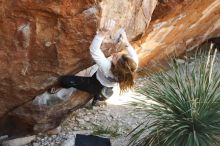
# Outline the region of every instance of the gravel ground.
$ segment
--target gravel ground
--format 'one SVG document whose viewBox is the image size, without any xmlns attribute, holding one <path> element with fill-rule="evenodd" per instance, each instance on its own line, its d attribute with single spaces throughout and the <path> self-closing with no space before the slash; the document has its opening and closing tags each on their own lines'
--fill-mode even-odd
<svg viewBox="0 0 220 146">
<path fill-rule="evenodd" d="M 117 90 L 115 95 L 105 103 L 101 102 L 99 106 L 95 106 L 91 109 L 89 106 L 85 106 L 85 108 L 79 109 L 71 114 L 59 127 L 61 131 L 57 134 L 51 135 L 41 134 L 37 135 L 37 139 L 27 146 L 54 146 L 65 145 L 69 144 L 73 141 L 76 134 L 91 134 L 104 137 L 110 138 L 112 146 L 125 146 L 129 141 L 129 137 L 126 137 L 128 133 L 142 122 L 145 120 L 145 113 L 139 109 L 125 104 L 126 103 L 133 100 L 132 97 L 138 98 L 142 97 L 141 95 L 132 91 L 122 96 L 118 96 Z"/>
</svg>

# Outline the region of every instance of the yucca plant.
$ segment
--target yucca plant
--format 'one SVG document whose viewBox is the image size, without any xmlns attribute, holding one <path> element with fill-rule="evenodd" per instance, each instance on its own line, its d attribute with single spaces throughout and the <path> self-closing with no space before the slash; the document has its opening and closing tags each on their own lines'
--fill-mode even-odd
<svg viewBox="0 0 220 146">
<path fill-rule="evenodd" d="M 215 146 L 219 145 L 220 125 L 220 73 L 215 70 L 215 62 L 216 50 L 214 55 L 208 55 L 208 57 L 202 57 L 196 61 L 191 63 L 186 61 L 184 64 L 173 63 L 171 67 L 172 73 L 171 71 L 159 73 L 147 79 L 146 86 L 139 90 L 144 96 L 144 99 L 135 104 L 146 110 L 147 115 L 146 121 L 148 121 L 141 124 L 130 133 L 131 137 L 129 145 L 136 146 Z M 150 123 L 147 119 L 151 118 Z M 150 99 L 152 102 L 148 103 Z"/>
</svg>

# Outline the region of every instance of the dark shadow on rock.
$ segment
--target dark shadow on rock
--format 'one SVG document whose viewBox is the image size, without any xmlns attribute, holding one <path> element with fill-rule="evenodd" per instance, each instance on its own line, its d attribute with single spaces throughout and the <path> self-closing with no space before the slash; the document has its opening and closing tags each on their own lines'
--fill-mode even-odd
<svg viewBox="0 0 220 146">
<path fill-rule="evenodd" d="M 0 136 L 4 135 L 8 135 L 11 138 L 20 137 L 24 136 L 28 134 L 32 134 L 33 132 L 33 126 L 29 123 L 28 123 L 23 119 L 18 118 L 18 117 L 8 115 L 6 116 L 2 119 L 0 121 Z"/>
</svg>

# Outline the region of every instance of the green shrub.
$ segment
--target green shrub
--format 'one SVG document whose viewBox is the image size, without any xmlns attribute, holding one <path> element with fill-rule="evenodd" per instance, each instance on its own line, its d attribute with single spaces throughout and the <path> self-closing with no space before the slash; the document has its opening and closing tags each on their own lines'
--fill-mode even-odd
<svg viewBox="0 0 220 146">
<path fill-rule="evenodd" d="M 187 62 L 187 61 L 183 64 L 174 63 L 171 67 L 172 73 L 171 71 L 158 73 L 147 79 L 146 86 L 139 90 L 147 100 L 141 100 L 137 103 L 141 108 L 146 109 L 146 115 L 151 115 L 146 118 L 146 122 L 143 123 L 131 132 L 131 137 L 129 145 L 142 146 L 215 146 L 219 145 L 220 125 L 220 73 L 215 71 L 214 59 L 215 61 L 215 55 L 208 55 L 208 57 L 202 57 L 191 63 Z M 149 98 L 152 102 L 148 103 Z M 151 119 L 149 123 L 149 118 Z"/>
<path fill-rule="evenodd" d="M 94 127 L 93 132 L 92 134 L 100 136 L 101 134 L 101 136 L 106 135 L 110 135 L 110 136 L 115 138 L 121 135 L 119 131 L 118 125 L 117 124 L 115 125 L 111 125 L 111 127 L 109 126 L 105 127 L 107 126 L 101 125 Z"/>
</svg>

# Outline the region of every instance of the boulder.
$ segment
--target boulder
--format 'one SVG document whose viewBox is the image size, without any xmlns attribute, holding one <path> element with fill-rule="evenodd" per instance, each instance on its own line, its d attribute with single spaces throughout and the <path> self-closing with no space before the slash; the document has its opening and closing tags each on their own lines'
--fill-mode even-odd
<svg viewBox="0 0 220 146">
<path fill-rule="evenodd" d="M 54 105 L 37 105 L 32 103 L 35 97 L 44 93 L 47 89 L 55 84 L 59 76 L 69 74 L 75 74 L 94 64 L 89 53 L 89 46 L 97 31 L 106 19 L 113 18 L 117 22 L 115 30 L 111 33 L 113 34 L 121 27 L 125 28 L 130 39 L 134 38 L 143 33 L 150 21 L 152 13 L 157 3 L 156 0 L 99 0 L 43 0 L 0 0 L 0 7 L 0 81 L 0 135 L 7 133 L 10 135 L 25 135 L 25 133 L 39 132 L 43 132 L 57 127 L 65 116 L 72 111 L 82 106 L 92 98 L 86 93 L 76 91 L 71 97 L 66 100 L 56 102 Z M 102 48 L 107 56 L 116 51 L 113 47 L 110 37 L 105 40 Z"/>
</svg>

